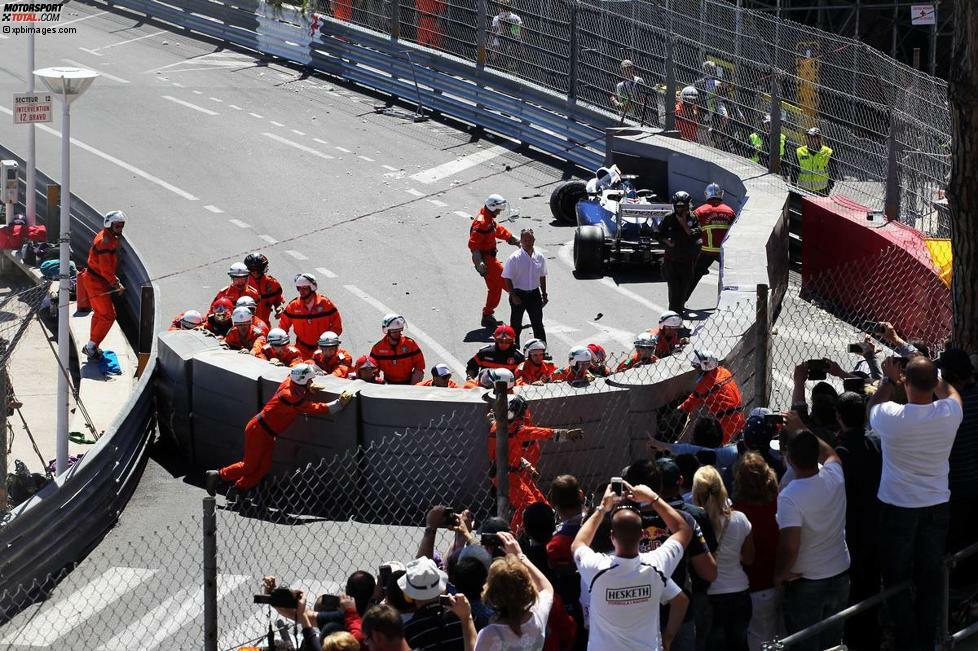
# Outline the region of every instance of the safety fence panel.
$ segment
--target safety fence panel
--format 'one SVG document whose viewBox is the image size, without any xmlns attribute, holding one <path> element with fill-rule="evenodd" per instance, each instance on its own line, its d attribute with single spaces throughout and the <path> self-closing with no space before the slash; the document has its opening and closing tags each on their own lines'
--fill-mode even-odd
<svg viewBox="0 0 978 651">
<path fill-rule="evenodd" d="M 486 2 L 486 30 L 487 66 L 491 68 L 564 94 L 568 92 L 569 65 L 572 54 L 570 50 L 571 30 L 569 4 L 561 0 L 515 0 L 511 2 Z"/>
</svg>

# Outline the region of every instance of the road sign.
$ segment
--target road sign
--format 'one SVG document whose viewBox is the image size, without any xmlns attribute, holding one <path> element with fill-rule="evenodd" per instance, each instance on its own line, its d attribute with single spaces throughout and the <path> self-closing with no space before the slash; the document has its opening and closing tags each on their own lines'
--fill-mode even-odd
<svg viewBox="0 0 978 651">
<path fill-rule="evenodd" d="M 936 9 L 934 4 L 916 4 L 911 6 L 911 23 L 915 26 L 923 26 L 936 25 Z"/>
<path fill-rule="evenodd" d="M 51 93 L 39 92 L 35 93 L 22 93 L 13 95 L 13 103 L 14 109 L 13 118 L 15 124 L 46 123 L 52 122 L 53 104 L 53 97 Z"/>
</svg>

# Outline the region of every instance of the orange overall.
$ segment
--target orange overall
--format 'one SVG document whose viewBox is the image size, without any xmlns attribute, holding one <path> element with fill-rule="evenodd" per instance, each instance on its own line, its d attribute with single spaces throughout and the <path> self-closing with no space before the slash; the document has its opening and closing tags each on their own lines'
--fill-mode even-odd
<svg viewBox="0 0 978 651">
<path fill-rule="evenodd" d="M 234 350 L 240 350 L 253 351 L 256 344 L 264 344 L 264 335 L 258 326 L 252 324 L 247 326 L 243 333 L 238 326 L 233 326 L 225 336 L 224 341 L 228 348 Z"/>
<path fill-rule="evenodd" d="M 441 0 L 416 0 L 416 6 L 418 18 L 417 44 L 437 48 L 441 47 L 441 32 L 439 24 L 439 17 L 445 12 L 445 3 Z"/>
<path fill-rule="evenodd" d="M 547 502 L 546 498 L 536 485 L 528 468 L 521 467 L 523 458 L 533 466 L 539 461 L 541 451 L 538 441 L 553 439 L 555 429 L 533 426 L 529 418 L 525 416 L 509 423 L 508 430 L 507 467 L 509 487 L 508 487 L 510 507 L 513 514 L 510 528 L 515 532 L 521 527 L 523 514 L 526 507 L 535 502 Z M 488 440 L 488 455 L 493 468 L 492 483 L 497 484 L 496 475 L 499 471 L 496 462 L 496 424 L 492 423 Z"/>
<path fill-rule="evenodd" d="M 500 301 L 502 292 L 505 286 L 502 276 L 502 265 L 497 258 L 496 239 L 508 241 L 513 237 L 511 232 L 503 226 L 496 224 L 493 214 L 484 206 L 472 222 L 468 244 L 470 251 L 480 251 L 488 272 L 484 278 L 487 289 L 487 300 L 482 312 L 484 316 L 492 315 Z"/>
<path fill-rule="evenodd" d="M 691 413 L 702 405 L 720 422 L 723 432 L 723 444 L 727 445 L 733 436 L 742 430 L 746 422 L 743 412 L 741 393 L 737 384 L 729 370 L 721 367 L 703 374 L 690 396 L 678 407 L 687 413 Z"/>
<path fill-rule="evenodd" d="M 257 358 L 270 361 L 275 358 L 285 366 L 291 367 L 303 362 L 304 360 L 302 353 L 293 345 L 282 346 L 276 347 L 269 344 L 262 338 L 257 340 L 252 349 L 252 352 Z"/>
<path fill-rule="evenodd" d="M 279 387 L 274 395 L 264 406 L 261 412 L 250 420 L 245 428 L 244 456 L 243 460 L 220 469 L 219 473 L 222 480 L 235 482 L 235 487 L 239 490 L 245 490 L 256 486 L 272 467 L 272 454 L 276 437 L 286 430 L 300 413 L 324 416 L 329 414 L 329 407 L 324 403 L 311 402 L 309 398 L 309 390 L 304 386 L 295 384 L 288 377 Z"/>
<path fill-rule="evenodd" d="M 311 307 L 300 297 L 295 298 L 288 304 L 279 320 L 279 327 L 287 332 L 292 328 L 295 333 L 296 340 L 295 345 L 303 354 L 307 358 L 311 358 L 313 354 L 318 348 L 318 341 L 321 334 L 327 331 L 332 331 L 338 335 L 342 334 L 342 320 L 338 310 L 331 300 L 319 293 L 314 293 Z"/>
<path fill-rule="evenodd" d="M 265 274 L 257 278 L 252 275 L 248 276 L 248 285 L 258 291 L 259 297 L 256 313 L 257 317 L 268 323 L 273 309 L 277 307 L 283 303 L 283 292 L 281 284 L 272 276 Z"/>
<path fill-rule="evenodd" d="M 118 250 L 120 238 L 112 233 L 110 229 L 103 229 L 96 234 L 89 253 L 84 283 L 84 289 L 93 312 L 90 328 L 90 340 L 98 346 L 104 339 L 116 318 L 116 312 L 113 301 L 114 287 L 118 282 L 116 271 L 118 263 Z"/>
<path fill-rule="evenodd" d="M 372 347 L 370 357 L 374 358 L 385 379 L 387 384 L 409 384 L 415 371 L 425 372 L 425 360 L 422 352 L 414 340 L 409 337 L 402 335 L 396 345 L 391 344 L 389 337 L 386 336 Z"/>
<path fill-rule="evenodd" d="M 653 364 L 657 362 L 657 357 L 654 355 L 646 359 L 641 359 L 637 352 L 632 352 L 629 356 L 618 365 L 615 372 L 621 372 L 625 370 Z"/>
<path fill-rule="evenodd" d="M 353 362 L 352 357 L 349 352 L 342 348 L 338 348 L 336 354 L 327 359 L 323 354 L 321 349 L 316 350 L 310 359 L 310 362 L 319 368 L 325 373 L 334 375 L 342 378 L 346 378 L 353 368 Z"/>
<path fill-rule="evenodd" d="M 527 385 L 539 381 L 546 383 L 551 381 L 552 376 L 556 371 L 556 366 L 552 363 L 544 360 L 539 366 L 528 359 L 520 364 L 515 372 L 516 385 Z"/>
<path fill-rule="evenodd" d="M 415 385 L 417 386 L 431 387 L 433 386 L 431 378 L 419 382 Z M 453 381 L 449 380 L 446 388 L 459 388 L 457 384 Z"/>
<path fill-rule="evenodd" d="M 221 289 L 212 300 L 212 304 L 216 301 L 222 298 L 226 298 L 230 300 L 232 304 L 236 304 L 237 300 L 243 296 L 250 296 L 258 305 L 260 297 L 256 289 L 246 284 L 240 289 L 232 283 Z"/>
</svg>

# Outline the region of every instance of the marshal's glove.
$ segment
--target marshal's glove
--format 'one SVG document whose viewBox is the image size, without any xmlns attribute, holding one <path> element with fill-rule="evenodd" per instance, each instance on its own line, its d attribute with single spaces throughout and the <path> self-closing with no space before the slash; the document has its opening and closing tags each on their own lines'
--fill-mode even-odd
<svg viewBox="0 0 978 651">
<path fill-rule="evenodd" d="M 555 429 L 554 441 L 561 442 L 565 440 L 574 441 L 581 440 L 583 437 L 583 429 L 579 428 L 574 428 L 570 429 Z"/>
</svg>

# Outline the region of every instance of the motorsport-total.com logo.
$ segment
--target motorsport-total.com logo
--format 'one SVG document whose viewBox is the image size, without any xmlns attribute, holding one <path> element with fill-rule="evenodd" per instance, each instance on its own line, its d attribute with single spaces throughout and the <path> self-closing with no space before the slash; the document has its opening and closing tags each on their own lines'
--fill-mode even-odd
<svg viewBox="0 0 978 651">
<path fill-rule="evenodd" d="M 58 22 L 61 17 L 63 2 L 52 3 L 32 2 L 8 2 L 2 2 L 2 22 L 23 25 L 45 22 Z"/>
</svg>

